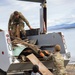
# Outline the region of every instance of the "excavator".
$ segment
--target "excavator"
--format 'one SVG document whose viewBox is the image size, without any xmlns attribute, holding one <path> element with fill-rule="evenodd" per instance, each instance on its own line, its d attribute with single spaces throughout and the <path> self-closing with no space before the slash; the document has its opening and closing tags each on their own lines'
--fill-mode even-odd
<svg viewBox="0 0 75 75">
<path fill-rule="evenodd" d="M 66 46 L 65 39 L 63 33 L 59 32 L 57 32 L 47 33 L 47 5 L 46 7 L 47 1 L 45 0 L 18 0 L 20 1 L 24 1 L 33 2 L 40 3 L 41 8 L 40 9 L 40 28 L 28 30 L 26 30 L 26 33 L 27 39 L 23 39 L 23 41 L 20 33 L 18 29 L 17 31 L 19 32 L 18 36 L 19 34 L 20 38 L 17 37 L 13 40 L 15 41 L 11 41 L 9 33 L 2 30 L 0 30 L 0 42 L 1 40 L 0 47 L 0 75 L 30 75 L 30 72 L 31 74 L 33 64 L 37 64 L 40 68 L 40 66 L 43 67 L 41 71 L 41 67 L 40 70 L 43 75 L 44 75 L 43 73 L 45 69 L 48 74 L 45 75 L 53 75 L 52 72 L 54 70 L 54 66 L 52 61 L 50 60 L 51 61 L 47 61 L 43 60 L 43 56 L 46 55 L 47 57 L 49 53 L 52 52 L 53 52 L 55 45 L 58 44 L 61 46 L 61 51 L 59 52 L 63 55 L 65 62 L 64 60 L 65 68 L 68 63 L 70 59 L 70 51 L 69 53 Z"/>
</svg>

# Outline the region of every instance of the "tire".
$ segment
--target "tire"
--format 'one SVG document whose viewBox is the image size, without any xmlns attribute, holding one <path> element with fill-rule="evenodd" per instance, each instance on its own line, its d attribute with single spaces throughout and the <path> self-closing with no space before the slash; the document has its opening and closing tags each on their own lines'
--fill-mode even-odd
<svg viewBox="0 0 75 75">
<path fill-rule="evenodd" d="M 0 75 L 7 75 L 7 73 L 0 69 Z"/>
</svg>

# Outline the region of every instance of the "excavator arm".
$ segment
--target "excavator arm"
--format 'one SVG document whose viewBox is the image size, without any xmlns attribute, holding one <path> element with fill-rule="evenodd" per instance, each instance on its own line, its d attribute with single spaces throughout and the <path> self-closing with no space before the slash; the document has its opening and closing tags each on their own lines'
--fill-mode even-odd
<svg viewBox="0 0 75 75">
<path fill-rule="evenodd" d="M 20 1 L 25 1 L 32 2 L 41 3 L 40 7 L 41 5 L 40 12 L 40 33 L 43 34 L 47 33 L 47 11 L 46 2 L 47 4 L 46 0 L 17 0 Z"/>
<path fill-rule="evenodd" d="M 20 1 L 24 1 L 35 2 L 42 3 L 46 2 L 46 0 L 18 0 Z"/>
</svg>

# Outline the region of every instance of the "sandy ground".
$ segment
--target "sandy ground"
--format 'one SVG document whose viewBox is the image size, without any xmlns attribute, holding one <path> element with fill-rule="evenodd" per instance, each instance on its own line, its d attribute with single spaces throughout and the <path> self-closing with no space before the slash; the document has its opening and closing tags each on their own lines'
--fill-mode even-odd
<svg viewBox="0 0 75 75">
<path fill-rule="evenodd" d="M 75 64 L 68 64 L 66 67 L 66 68 L 68 75 L 75 75 Z"/>
</svg>

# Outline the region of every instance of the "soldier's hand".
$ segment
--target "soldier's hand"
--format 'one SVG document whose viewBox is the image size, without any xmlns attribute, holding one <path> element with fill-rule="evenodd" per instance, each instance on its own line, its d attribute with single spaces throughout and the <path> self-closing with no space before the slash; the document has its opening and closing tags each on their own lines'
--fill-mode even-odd
<svg viewBox="0 0 75 75">
<path fill-rule="evenodd" d="M 47 56 L 51 55 L 50 54 L 47 50 L 44 50 L 43 53 Z"/>
<path fill-rule="evenodd" d="M 48 57 L 46 56 L 42 57 L 45 59 L 43 60 L 48 60 Z"/>
<path fill-rule="evenodd" d="M 30 27 L 29 26 L 30 30 L 34 28 Z"/>
<path fill-rule="evenodd" d="M 45 56 L 43 52 L 42 54 L 41 50 L 39 54 L 42 58 L 43 57 Z"/>
</svg>

